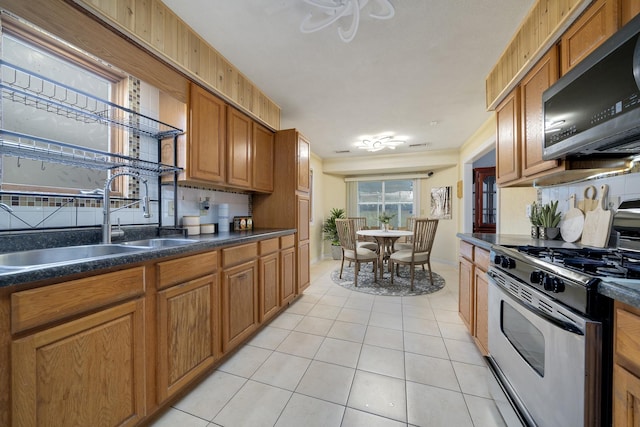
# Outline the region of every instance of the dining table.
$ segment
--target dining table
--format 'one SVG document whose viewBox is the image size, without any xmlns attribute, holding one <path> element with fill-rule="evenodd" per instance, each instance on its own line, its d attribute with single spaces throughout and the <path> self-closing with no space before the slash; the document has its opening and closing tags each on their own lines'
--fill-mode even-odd
<svg viewBox="0 0 640 427">
<path fill-rule="evenodd" d="M 371 229 L 361 229 L 356 232 L 357 235 L 365 237 L 372 237 L 378 245 L 378 250 L 380 270 L 380 277 L 382 277 L 382 267 L 386 261 L 394 251 L 394 244 L 399 238 L 413 236 L 413 231 L 405 230 L 393 230 Z"/>
</svg>

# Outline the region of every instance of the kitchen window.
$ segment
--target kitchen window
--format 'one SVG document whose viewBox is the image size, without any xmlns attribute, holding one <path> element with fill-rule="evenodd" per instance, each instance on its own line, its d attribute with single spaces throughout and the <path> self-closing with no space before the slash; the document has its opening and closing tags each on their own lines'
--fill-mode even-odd
<svg viewBox="0 0 640 427">
<path fill-rule="evenodd" d="M 347 182 L 348 196 L 349 216 L 365 217 L 369 226 L 379 226 L 379 217 L 384 211 L 388 214 L 395 215 L 390 222 L 392 228 L 405 227 L 407 218 L 415 215 L 417 202 L 417 180 L 411 179 L 404 179 L 400 180 L 368 180 Z"/>
</svg>

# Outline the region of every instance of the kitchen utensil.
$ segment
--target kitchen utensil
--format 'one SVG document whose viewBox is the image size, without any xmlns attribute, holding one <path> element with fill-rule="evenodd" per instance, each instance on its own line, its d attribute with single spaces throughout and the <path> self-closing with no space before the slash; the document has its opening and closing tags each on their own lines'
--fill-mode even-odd
<svg viewBox="0 0 640 427">
<path fill-rule="evenodd" d="M 611 211 L 605 209 L 607 205 L 608 201 L 607 197 L 608 193 L 608 185 L 604 184 L 601 187 L 601 195 L 597 206 L 594 210 L 586 212 L 584 226 L 582 236 L 582 244 L 597 247 L 604 247 L 607 243 L 609 236 L 613 216 Z"/>
<path fill-rule="evenodd" d="M 598 202 L 595 198 L 596 194 L 596 190 L 595 186 L 591 185 L 584 188 L 584 199 L 578 203 L 578 208 L 582 210 L 586 215 L 586 212 L 593 210 L 598 206 Z"/>
<path fill-rule="evenodd" d="M 563 219 L 560 225 L 560 232 L 564 241 L 569 242 L 574 242 L 579 239 L 583 231 L 584 222 L 585 220 L 583 212 L 579 209 L 575 207 L 575 201 L 576 197 L 573 193 L 570 198 L 570 207 Z"/>
</svg>

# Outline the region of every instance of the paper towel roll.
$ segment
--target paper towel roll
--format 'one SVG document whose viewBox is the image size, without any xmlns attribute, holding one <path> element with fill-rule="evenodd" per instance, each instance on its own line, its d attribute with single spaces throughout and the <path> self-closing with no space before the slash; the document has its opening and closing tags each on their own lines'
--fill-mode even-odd
<svg viewBox="0 0 640 427">
<path fill-rule="evenodd" d="M 229 232 L 229 204 L 219 204 L 218 207 L 218 232 Z"/>
</svg>

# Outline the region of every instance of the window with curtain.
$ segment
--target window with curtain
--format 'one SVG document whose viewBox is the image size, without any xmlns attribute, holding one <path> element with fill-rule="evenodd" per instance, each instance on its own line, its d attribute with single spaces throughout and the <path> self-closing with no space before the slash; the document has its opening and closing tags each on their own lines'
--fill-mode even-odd
<svg viewBox="0 0 640 427">
<path fill-rule="evenodd" d="M 378 217 L 384 212 L 395 215 L 390 224 L 395 228 L 406 226 L 406 218 L 415 215 L 417 202 L 416 187 L 416 180 L 410 179 L 400 180 L 362 181 L 348 182 L 348 196 L 349 216 L 359 216 L 367 218 L 367 224 L 374 227 L 379 225 Z"/>
</svg>

